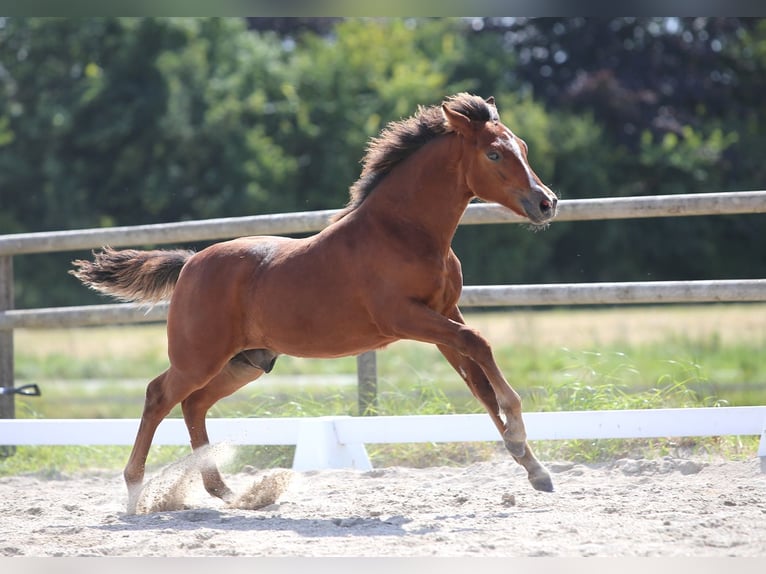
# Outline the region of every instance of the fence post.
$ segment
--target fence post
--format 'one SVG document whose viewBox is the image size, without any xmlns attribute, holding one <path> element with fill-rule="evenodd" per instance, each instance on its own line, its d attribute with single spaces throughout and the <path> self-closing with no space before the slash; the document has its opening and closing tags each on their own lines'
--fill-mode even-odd
<svg viewBox="0 0 766 574">
<path fill-rule="evenodd" d="M 14 353 L 13 344 L 14 340 L 13 330 L 0 330 L 0 389 L 12 389 L 14 385 Z M 12 309 L 14 305 L 13 272 L 12 255 L 0 256 L 0 312 Z M 15 419 L 15 399 L 13 393 L 0 393 L 0 419 Z M 13 455 L 15 449 L 12 445 L 0 445 L 0 457 Z"/>
<path fill-rule="evenodd" d="M 372 350 L 361 354 L 357 356 L 358 394 L 358 401 L 359 415 L 372 415 L 377 413 L 377 372 L 376 351 Z"/>
</svg>

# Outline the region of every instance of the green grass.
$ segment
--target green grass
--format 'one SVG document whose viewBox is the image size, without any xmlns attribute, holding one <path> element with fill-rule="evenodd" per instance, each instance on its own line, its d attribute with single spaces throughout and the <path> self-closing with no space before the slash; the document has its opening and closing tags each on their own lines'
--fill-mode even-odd
<svg viewBox="0 0 766 574">
<path fill-rule="evenodd" d="M 525 411 L 552 411 L 766 404 L 766 353 L 766 306 L 731 306 L 711 308 L 660 308 L 649 311 L 561 311 L 514 314 L 476 315 L 472 318 L 493 342 L 497 362 L 524 399 Z M 17 383 L 37 382 L 44 396 L 17 398 L 18 418 L 139 418 L 146 382 L 166 367 L 164 333 L 160 326 L 18 333 L 16 344 Z M 242 417 L 357 415 L 355 359 L 303 360 L 281 357 L 274 372 L 214 406 L 209 416 Z M 381 415 L 478 413 L 484 410 L 434 347 L 401 342 L 378 354 L 378 411 Z M 696 439 L 569 441 L 537 441 L 533 446 L 542 459 L 593 461 L 624 457 L 721 453 L 731 457 L 751 457 L 758 447 L 754 436 Z M 14 456 L 0 459 L 0 475 L 30 472 L 49 476 L 89 469 L 120 469 L 128 457 L 129 447 L 19 447 Z M 498 443 L 460 443 L 456 444 L 368 445 L 368 450 L 375 466 L 459 464 L 487 459 L 503 450 Z M 239 448 L 232 469 L 248 464 L 258 467 L 290 466 L 294 447 L 252 447 Z M 175 460 L 189 451 L 184 447 L 153 447 L 149 460 L 150 468 Z M 310 382 L 320 374 L 326 379 L 321 385 Z M 177 407 L 170 416 L 181 416 Z"/>
</svg>

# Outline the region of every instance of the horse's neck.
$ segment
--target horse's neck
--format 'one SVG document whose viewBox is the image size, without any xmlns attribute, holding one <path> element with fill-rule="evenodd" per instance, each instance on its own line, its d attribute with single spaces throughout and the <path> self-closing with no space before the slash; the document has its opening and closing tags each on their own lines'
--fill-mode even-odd
<svg viewBox="0 0 766 574">
<path fill-rule="evenodd" d="M 455 136 L 445 136 L 428 143 L 389 173 L 363 204 L 368 216 L 399 220 L 404 224 L 414 226 L 426 232 L 448 251 L 457 226 L 472 196 L 467 187 L 460 163 L 460 145 Z"/>
</svg>

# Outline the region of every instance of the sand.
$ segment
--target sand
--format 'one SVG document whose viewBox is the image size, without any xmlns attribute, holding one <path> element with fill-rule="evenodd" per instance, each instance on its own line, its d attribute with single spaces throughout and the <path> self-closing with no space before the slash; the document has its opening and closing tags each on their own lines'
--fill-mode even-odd
<svg viewBox="0 0 766 574">
<path fill-rule="evenodd" d="M 368 471 L 330 470 L 298 473 L 285 469 L 245 472 L 227 476 L 231 488 L 242 497 L 235 506 L 227 505 L 205 493 L 195 473 L 185 473 L 183 463 L 157 472 L 142 498 L 141 514 L 125 514 L 127 496 L 120 474 L 113 471 L 51 478 L 20 476 L 0 478 L 0 556 L 114 556 L 360 556 L 471 556 L 524 557 L 537 556 L 766 557 L 766 479 L 756 458 L 746 461 L 687 460 L 672 458 L 652 460 L 624 459 L 594 466 L 560 462 L 550 463 L 557 491 L 539 494 L 528 485 L 523 470 L 505 456 L 494 460 L 461 467 L 408 468 L 396 467 Z"/>
</svg>

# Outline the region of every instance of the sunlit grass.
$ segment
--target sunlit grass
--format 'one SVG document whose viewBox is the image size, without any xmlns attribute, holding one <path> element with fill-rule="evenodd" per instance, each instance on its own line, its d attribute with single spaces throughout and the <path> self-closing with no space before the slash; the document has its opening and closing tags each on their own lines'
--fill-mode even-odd
<svg viewBox="0 0 766 574">
<path fill-rule="evenodd" d="M 557 383 L 528 389 L 526 405 L 528 411 L 556 411 L 716 406 L 727 404 L 719 398 L 702 394 L 692 388 L 701 376 L 699 365 L 666 362 L 667 372 L 658 378 L 650 388 L 632 392 L 627 385 L 642 373 L 622 355 L 606 356 L 582 352 L 578 363 L 570 365 Z M 704 454 L 715 452 L 731 457 L 753 456 L 758 441 L 755 437 L 672 438 L 667 439 L 637 440 L 595 440 L 539 441 L 533 446 L 542 459 L 563 459 L 587 462 L 627 457 Z M 256 386 L 243 390 L 239 398 L 222 401 L 211 410 L 210 417 L 302 417 L 357 414 L 357 394 L 354 386 L 305 388 L 298 394 Z M 96 469 L 119 469 L 127 459 L 129 447 L 19 447 L 15 456 L 0 460 L 0 475 L 32 472 L 46 476 Z M 481 413 L 483 409 L 464 387 L 453 388 L 438 381 L 429 379 L 410 383 L 380 383 L 376 413 L 383 415 Z M 392 444 L 370 445 L 368 451 L 375 466 L 405 465 L 415 467 L 462 464 L 488 459 L 504 451 L 498 441 L 477 443 L 418 444 Z M 226 470 L 237 470 L 246 465 L 258 467 L 290 467 L 294 451 L 294 446 L 247 446 L 237 448 L 237 454 Z M 188 452 L 186 447 L 153 447 L 149 461 L 151 467 L 175 460 Z M 138 416 L 139 407 L 129 414 L 122 405 L 108 415 Z M 90 408 L 97 409 L 115 401 L 105 396 L 100 402 L 96 399 Z M 20 416 L 41 416 L 28 407 Z M 76 383 L 71 383 L 71 390 L 76 394 L 84 391 Z M 93 398 L 93 388 L 88 388 L 84 394 Z M 87 415 L 87 409 L 83 406 L 80 414 Z M 104 388 L 111 393 L 120 388 Z M 177 410 L 170 416 L 179 416 Z"/>
<path fill-rule="evenodd" d="M 655 308 L 639 311 L 571 311 L 477 314 L 469 317 L 493 342 L 497 362 L 523 398 L 525 412 L 766 404 L 766 306 L 736 306 Z M 44 396 L 17 398 L 18 418 L 139 418 L 146 382 L 167 367 L 163 326 L 19 332 L 16 342 L 16 382 L 37 382 Z M 335 360 L 305 360 L 281 356 L 274 372 L 214 405 L 210 417 L 284 417 L 358 414 L 354 358 Z M 377 415 L 480 413 L 484 410 L 435 347 L 402 341 L 379 353 Z M 629 456 L 685 455 L 719 452 L 731 457 L 750 456 L 758 449 L 756 437 L 672 438 L 651 440 L 539 441 L 533 445 L 541 458 L 593 461 Z M 96 469 L 120 469 L 128 458 L 129 447 L 18 447 L 15 455 L 0 460 L 0 475 L 30 472 L 47 476 Z M 460 464 L 487 459 L 504 451 L 499 442 L 479 443 L 368 445 L 368 451 L 375 466 Z M 290 466 L 295 447 L 239 447 L 231 468 Z M 149 459 L 150 467 L 167 463 L 189 452 L 186 447 L 153 447 Z M 181 416 L 178 407 L 169 416 Z M 648 327 L 657 324 L 657 333 Z"/>
</svg>

